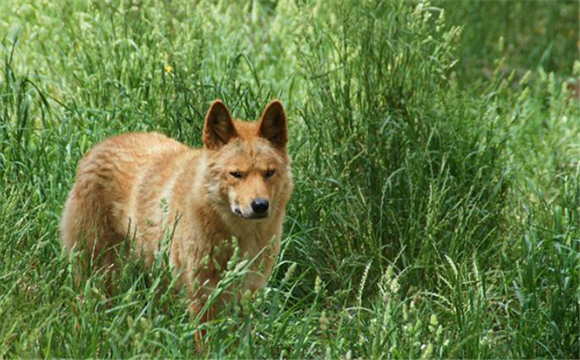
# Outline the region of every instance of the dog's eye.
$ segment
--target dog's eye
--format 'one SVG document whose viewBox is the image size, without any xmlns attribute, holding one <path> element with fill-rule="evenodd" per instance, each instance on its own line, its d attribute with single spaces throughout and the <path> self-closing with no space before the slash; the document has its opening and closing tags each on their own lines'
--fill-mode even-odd
<svg viewBox="0 0 580 360">
<path fill-rule="evenodd" d="M 244 176 L 239 172 L 237 171 L 233 171 L 229 173 L 231 174 L 230 175 L 234 177 L 235 178 L 240 179 Z"/>
<path fill-rule="evenodd" d="M 267 178 L 271 178 L 273 175 L 274 177 L 275 171 L 276 170 L 269 170 L 265 173 L 265 177 Z"/>
</svg>

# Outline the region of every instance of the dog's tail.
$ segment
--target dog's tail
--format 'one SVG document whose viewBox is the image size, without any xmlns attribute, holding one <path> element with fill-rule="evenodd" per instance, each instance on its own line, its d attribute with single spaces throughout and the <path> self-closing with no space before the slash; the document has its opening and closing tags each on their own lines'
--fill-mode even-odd
<svg viewBox="0 0 580 360">
<path fill-rule="evenodd" d="M 96 156 L 91 150 L 83 159 L 77 175 L 77 180 L 67 199 L 62 215 L 60 229 L 61 239 L 65 248 L 69 254 L 73 255 L 74 260 L 77 264 L 78 277 L 79 283 L 86 278 L 92 270 L 108 270 L 114 266 L 117 253 L 119 249 L 118 245 L 124 240 L 124 236 L 116 232 L 111 221 L 111 204 L 106 203 L 109 197 L 107 193 L 111 186 L 114 186 L 114 177 L 108 164 L 100 156 Z"/>
</svg>

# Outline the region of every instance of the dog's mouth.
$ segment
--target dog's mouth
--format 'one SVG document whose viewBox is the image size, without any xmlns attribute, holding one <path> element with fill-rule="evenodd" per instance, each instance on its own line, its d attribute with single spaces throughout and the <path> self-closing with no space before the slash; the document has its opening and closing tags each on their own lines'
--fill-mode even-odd
<svg viewBox="0 0 580 360">
<path fill-rule="evenodd" d="M 247 215 L 242 212 L 240 208 L 236 206 L 232 206 L 232 210 L 235 214 L 244 219 L 249 220 L 257 220 L 264 219 L 268 217 L 268 212 L 261 214 L 254 213 Z"/>
</svg>

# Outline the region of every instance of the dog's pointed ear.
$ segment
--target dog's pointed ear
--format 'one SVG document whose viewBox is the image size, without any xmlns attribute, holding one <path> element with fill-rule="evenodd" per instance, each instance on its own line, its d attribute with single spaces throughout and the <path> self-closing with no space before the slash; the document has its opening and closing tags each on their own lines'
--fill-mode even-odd
<svg viewBox="0 0 580 360">
<path fill-rule="evenodd" d="M 268 104 L 262 115 L 260 120 L 259 133 L 260 136 L 265 138 L 271 142 L 275 146 L 279 148 L 284 148 L 288 140 L 288 135 L 287 118 L 282 103 L 278 100 L 274 100 Z"/>
<path fill-rule="evenodd" d="M 228 143 L 233 138 L 238 136 L 229 111 L 226 105 L 221 100 L 216 99 L 211 105 L 206 115 L 203 128 L 203 142 L 208 149 L 218 149 Z"/>
</svg>

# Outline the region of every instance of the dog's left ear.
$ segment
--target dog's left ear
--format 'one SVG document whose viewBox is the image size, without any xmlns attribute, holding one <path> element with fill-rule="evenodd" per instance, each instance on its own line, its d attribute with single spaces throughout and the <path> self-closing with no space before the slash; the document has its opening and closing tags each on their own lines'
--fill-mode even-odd
<svg viewBox="0 0 580 360">
<path fill-rule="evenodd" d="M 205 146 L 209 149 L 216 150 L 227 144 L 231 139 L 237 137 L 238 134 L 234 125 L 229 111 L 226 105 L 221 100 L 216 99 L 211 105 L 206 115 L 203 128 L 203 135 L 202 135 Z"/>
<path fill-rule="evenodd" d="M 284 148 L 288 140 L 288 131 L 286 115 L 282 104 L 279 100 L 275 100 L 268 104 L 262 115 L 260 120 L 259 133 L 260 136 L 265 138 L 271 142 L 275 146 L 279 148 Z"/>
</svg>

